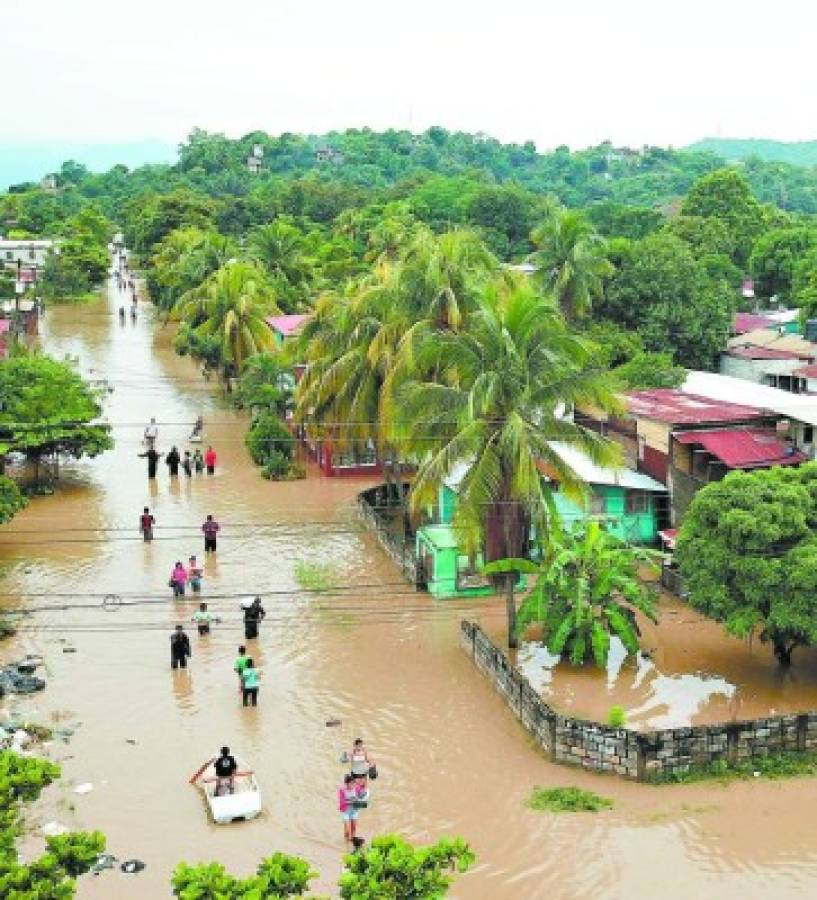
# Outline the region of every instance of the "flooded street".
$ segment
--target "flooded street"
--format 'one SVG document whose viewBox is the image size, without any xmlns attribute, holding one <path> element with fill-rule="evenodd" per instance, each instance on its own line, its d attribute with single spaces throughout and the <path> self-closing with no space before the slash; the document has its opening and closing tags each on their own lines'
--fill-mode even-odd
<svg viewBox="0 0 817 900">
<path fill-rule="evenodd" d="M 169 875 L 177 861 L 219 860 L 236 873 L 247 873 L 274 849 L 305 856 L 321 874 L 312 888 L 332 895 L 344 849 L 335 793 L 344 771 L 338 757 L 358 735 L 364 738 L 380 769 L 371 807 L 360 816 L 360 832 L 367 837 L 393 829 L 420 843 L 448 834 L 465 836 L 479 856 L 475 869 L 455 883 L 452 898 L 616 898 L 656 891 L 663 897 L 760 898 L 814 895 L 817 890 L 817 852 L 813 838 L 817 780 L 653 788 L 548 764 L 458 646 L 460 618 L 467 613 L 495 636 L 503 624 L 503 603 L 434 602 L 410 589 L 354 516 L 354 498 L 367 482 L 325 478 L 312 469 L 304 482 L 268 483 L 251 464 L 242 443 L 247 418 L 225 407 L 191 361 L 173 354 L 171 329 L 158 326 L 143 306 L 138 323 L 120 324 L 114 312 L 121 301 L 112 288 L 108 298 L 95 304 L 50 309 L 42 326 L 44 347 L 54 356 L 76 356 L 84 373 L 110 382 L 106 413 L 113 425 L 116 448 L 98 459 L 67 465 L 55 495 L 37 499 L 0 534 L 1 606 L 39 609 L 21 623 L 19 637 L 0 646 L 3 661 L 28 652 L 45 656 L 49 686 L 39 695 L 9 704 L 34 719 L 78 726 L 71 741 L 54 752 L 63 767 L 63 783 L 32 808 L 30 819 L 104 831 L 111 853 L 147 863 L 138 876 L 112 872 L 80 879 L 80 898 L 149 898 L 170 896 Z M 637 696 L 599 692 L 599 676 L 571 681 L 572 713 L 604 714 L 612 703 L 623 702 L 652 727 L 680 714 L 698 722 L 750 714 L 752 703 L 783 707 L 810 698 L 817 708 L 817 664 L 795 657 L 794 682 L 775 687 L 768 647 L 724 658 L 721 630 L 679 606 L 664 618 L 688 621 L 682 639 L 654 653 L 655 671 L 642 673 Z M 224 743 L 256 769 L 265 801 L 262 819 L 226 827 L 214 827 L 188 777 Z M 206 562 L 203 596 L 222 620 L 204 640 L 187 624 L 194 653 L 188 670 L 170 672 L 168 636 L 176 622 L 188 623 L 197 604 L 173 601 L 167 583 L 173 562 L 204 553 L 200 525 L 209 512 L 222 524 L 217 557 Z M 160 451 L 183 449 L 197 414 L 205 418 L 204 447 L 211 443 L 220 457 L 216 475 L 171 480 L 163 463 L 155 482 L 148 483 L 140 436 L 149 417 L 157 416 Z M 262 676 L 258 709 L 242 709 L 232 665 L 243 636 L 239 604 L 246 595 L 261 593 L 268 614 L 253 654 Z M 614 811 L 593 816 L 556 816 L 528 811 L 523 805 L 533 786 L 581 786 L 616 799 Z M 330 564 L 346 587 L 330 598 L 299 590 L 293 570 L 300 559 Z M 149 504 L 158 525 L 154 544 L 144 545 L 137 531 L 138 515 Z M 699 669 L 723 684 L 685 690 L 672 682 Z M 767 674 L 763 689 L 735 692 L 753 665 Z M 543 662 L 528 647 L 525 669 L 533 681 Z M 704 663 L 688 661 L 693 628 Z M 72 786 L 91 781 L 94 791 L 78 797 Z"/>
</svg>

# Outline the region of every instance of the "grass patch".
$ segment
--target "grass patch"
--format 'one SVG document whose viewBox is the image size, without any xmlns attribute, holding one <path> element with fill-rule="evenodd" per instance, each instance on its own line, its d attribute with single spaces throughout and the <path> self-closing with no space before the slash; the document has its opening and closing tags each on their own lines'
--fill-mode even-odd
<svg viewBox="0 0 817 900">
<path fill-rule="evenodd" d="M 703 781 L 718 781 L 723 782 L 760 777 L 771 779 L 817 775 L 817 750 L 807 752 L 782 752 L 735 763 L 719 760 L 703 765 L 692 765 L 686 772 L 672 773 L 661 773 L 651 777 L 647 780 L 653 784 L 682 784 Z"/>
<path fill-rule="evenodd" d="M 547 789 L 536 786 L 526 804 L 531 809 L 537 811 L 564 812 L 596 812 L 613 808 L 613 801 L 589 791 L 573 787 Z"/>
<path fill-rule="evenodd" d="M 607 721 L 608 725 L 614 728 L 625 728 L 627 724 L 627 716 L 624 707 L 617 705 L 613 705 L 608 712 Z"/>
<path fill-rule="evenodd" d="M 317 591 L 329 591 L 338 587 L 340 581 L 337 571 L 331 566 L 327 564 L 311 562 L 306 560 L 298 560 L 295 565 L 295 578 L 300 587 L 306 590 Z"/>
</svg>

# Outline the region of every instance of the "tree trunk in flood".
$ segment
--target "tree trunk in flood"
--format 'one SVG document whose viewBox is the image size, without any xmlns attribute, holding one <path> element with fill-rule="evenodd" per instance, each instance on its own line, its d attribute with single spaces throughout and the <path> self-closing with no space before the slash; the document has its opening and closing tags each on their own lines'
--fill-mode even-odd
<svg viewBox="0 0 817 900">
<path fill-rule="evenodd" d="M 516 578 L 514 573 L 506 575 L 506 599 L 508 634 L 508 645 L 509 649 L 514 649 L 518 648 L 518 639 L 516 631 L 516 613 L 514 589 Z"/>
</svg>

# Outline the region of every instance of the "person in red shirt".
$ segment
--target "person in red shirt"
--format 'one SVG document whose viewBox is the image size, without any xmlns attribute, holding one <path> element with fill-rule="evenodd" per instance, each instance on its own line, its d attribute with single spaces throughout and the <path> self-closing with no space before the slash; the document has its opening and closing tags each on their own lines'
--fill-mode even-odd
<svg viewBox="0 0 817 900">
<path fill-rule="evenodd" d="M 215 450 L 209 445 L 208 448 L 204 455 L 204 459 L 206 470 L 208 475 L 213 475 L 214 473 L 217 460 L 217 456 Z"/>
<path fill-rule="evenodd" d="M 143 535 L 144 542 L 151 542 L 153 537 L 153 527 L 155 523 L 155 518 L 150 512 L 148 507 L 144 507 L 142 515 L 140 517 L 140 530 Z"/>
<path fill-rule="evenodd" d="M 217 546 L 217 534 L 220 529 L 219 524 L 214 520 L 212 515 L 208 514 L 206 519 L 202 526 L 202 530 L 204 534 L 204 545 L 205 553 L 210 552 L 216 552 Z"/>
</svg>

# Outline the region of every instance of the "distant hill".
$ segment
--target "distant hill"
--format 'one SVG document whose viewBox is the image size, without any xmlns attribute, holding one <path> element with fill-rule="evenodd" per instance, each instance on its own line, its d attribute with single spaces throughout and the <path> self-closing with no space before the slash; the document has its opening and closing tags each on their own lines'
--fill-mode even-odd
<svg viewBox="0 0 817 900">
<path fill-rule="evenodd" d="M 150 163 L 175 163 L 178 155 L 176 145 L 157 141 L 141 141 L 130 143 L 102 144 L 77 144 L 57 142 L 38 144 L 22 144 L 0 143 L 0 190 L 4 190 L 10 185 L 28 181 L 38 181 L 47 173 L 58 170 L 64 161 L 71 159 L 83 164 L 94 172 L 103 172 L 118 164 L 123 164 L 131 168 Z"/>
<path fill-rule="evenodd" d="M 683 149 L 699 151 L 710 151 L 730 161 L 741 161 L 753 155 L 767 161 L 785 162 L 795 165 L 809 167 L 817 165 L 817 141 L 785 142 L 762 139 L 733 139 L 705 138 Z"/>
</svg>

